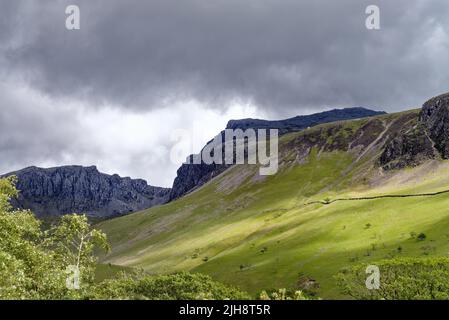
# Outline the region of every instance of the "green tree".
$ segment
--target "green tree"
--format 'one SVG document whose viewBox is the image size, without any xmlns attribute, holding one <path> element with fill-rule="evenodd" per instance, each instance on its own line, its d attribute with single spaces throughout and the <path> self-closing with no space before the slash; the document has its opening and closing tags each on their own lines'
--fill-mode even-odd
<svg viewBox="0 0 449 320">
<path fill-rule="evenodd" d="M 74 214 L 63 216 L 59 225 L 45 232 L 45 236 L 47 247 L 55 252 L 55 257 L 60 265 L 65 266 L 71 266 L 80 272 L 80 283 L 88 285 L 94 283 L 95 271 L 97 263 L 97 259 L 94 254 L 94 248 L 100 248 L 108 251 L 109 249 L 105 234 L 91 227 L 86 216 Z"/>
<path fill-rule="evenodd" d="M 106 248 L 106 240 L 105 235 L 98 231 L 91 229 L 84 216 L 73 215 L 65 216 L 60 225 L 56 226 L 50 231 L 42 232 L 40 221 L 28 210 L 14 210 L 9 203 L 10 199 L 17 196 L 18 192 L 14 185 L 17 178 L 11 177 L 6 179 L 0 179 L 0 299 L 69 299 L 82 297 L 93 284 L 93 270 L 96 260 L 92 253 L 93 249 L 97 244 Z M 70 264 L 80 269 L 80 281 L 82 285 L 79 290 L 73 290 L 67 286 L 67 268 Z M 75 243 L 79 245 L 75 248 L 69 246 Z"/>
</svg>

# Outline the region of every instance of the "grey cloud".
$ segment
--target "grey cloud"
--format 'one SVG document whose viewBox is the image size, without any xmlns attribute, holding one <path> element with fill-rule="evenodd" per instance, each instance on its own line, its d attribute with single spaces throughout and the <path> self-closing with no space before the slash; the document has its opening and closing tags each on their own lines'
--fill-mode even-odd
<svg viewBox="0 0 449 320">
<path fill-rule="evenodd" d="M 168 106 L 175 101 L 193 98 L 207 103 L 212 107 L 221 107 L 231 100 L 237 98 L 248 100 L 279 115 L 298 113 L 303 109 L 360 105 L 396 110 L 414 105 L 426 97 L 444 90 L 449 76 L 444 72 L 447 61 L 432 60 L 431 47 L 423 45 L 437 27 L 449 33 L 449 4 L 443 0 L 421 1 L 375 1 L 381 8 L 382 31 L 368 31 L 364 26 L 366 6 L 373 1 L 301 1 L 277 0 L 255 1 L 220 0 L 212 1 L 193 0 L 177 1 L 173 0 L 131 1 L 115 0 L 79 1 L 43 1 L 26 11 L 28 20 L 21 27 L 36 30 L 23 40 L 23 45 L 8 51 L 9 63 L 15 71 L 20 70 L 38 88 L 52 95 L 72 96 L 78 99 L 88 99 L 98 105 L 113 104 L 130 108 L 147 108 Z M 64 7 L 74 2 L 81 7 L 82 27 L 80 31 L 68 32 L 64 27 Z"/>
<path fill-rule="evenodd" d="M 20 97 L 20 93 L 12 92 L 11 88 L 4 85 L 0 85 L 0 108 L 1 112 L 0 117 L 0 151 L 1 155 L 0 172 L 5 173 L 13 169 L 19 169 L 23 167 L 39 163 L 45 163 L 50 159 L 55 162 L 63 161 L 63 155 L 71 141 L 75 141 L 77 124 L 69 120 L 74 118 L 69 111 L 61 110 L 55 112 L 43 103 L 27 100 L 28 97 Z"/>
<path fill-rule="evenodd" d="M 47 167 L 75 164 L 82 165 L 97 165 L 103 172 L 147 179 L 150 183 L 171 186 L 173 176 L 176 171 L 177 165 L 167 160 L 170 142 L 162 139 L 159 142 L 144 138 L 136 148 L 128 146 L 138 138 L 135 133 L 126 131 L 129 127 L 118 116 L 114 117 L 112 122 L 103 119 L 104 113 L 89 112 L 85 107 L 77 105 L 65 105 L 63 101 L 50 99 L 26 88 L 15 88 L 8 84 L 0 84 L 0 153 L 1 157 L 0 166 L 0 175 L 32 165 Z M 155 127 L 154 130 L 162 131 L 162 127 Z M 124 132 L 115 129 L 123 128 Z"/>
</svg>

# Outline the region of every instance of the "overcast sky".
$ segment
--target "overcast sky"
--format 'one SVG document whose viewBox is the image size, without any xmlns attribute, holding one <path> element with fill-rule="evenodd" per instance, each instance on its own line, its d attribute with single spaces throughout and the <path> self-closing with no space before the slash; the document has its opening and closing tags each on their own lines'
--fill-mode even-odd
<svg viewBox="0 0 449 320">
<path fill-rule="evenodd" d="M 195 151 L 222 129 L 230 119 L 253 117 L 276 119 L 344 107 L 361 106 L 390 112 L 419 107 L 426 99 L 449 90 L 449 0 L 387 0 L 383 1 L 343 0 L 104 0 L 66 1 L 44 0 L 35 1 L 0 0 L 0 174 L 32 165 L 48 167 L 68 164 L 97 165 L 100 171 L 145 179 L 152 185 L 171 186 L 180 162 L 170 161 L 170 153 L 176 141 L 174 135 L 181 130 L 186 130 L 195 142 Z M 65 26 L 65 7 L 71 4 L 79 5 L 81 13 L 81 29 L 69 31 Z M 367 30 L 365 8 L 372 4 L 380 6 L 381 30 Z"/>
</svg>

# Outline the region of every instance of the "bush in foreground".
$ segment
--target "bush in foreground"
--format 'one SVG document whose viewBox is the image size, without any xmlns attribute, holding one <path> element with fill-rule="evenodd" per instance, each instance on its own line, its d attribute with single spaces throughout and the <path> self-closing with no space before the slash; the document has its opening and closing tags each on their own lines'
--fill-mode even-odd
<svg viewBox="0 0 449 320">
<path fill-rule="evenodd" d="M 182 272 L 177 274 L 153 276 L 144 275 L 135 276 L 123 274 L 119 279 L 106 280 L 98 286 L 94 293 L 88 298 L 95 299 L 110 299 L 157 300 L 223 300 L 227 299 L 234 300 L 251 299 L 247 294 L 237 289 L 212 280 L 212 278 L 206 275 Z"/>
<path fill-rule="evenodd" d="M 380 285 L 379 289 L 367 289 L 365 281 L 369 275 L 366 272 L 367 265 L 363 264 L 357 265 L 351 268 L 343 270 L 336 276 L 337 283 L 343 294 L 350 296 L 356 299 L 375 299 L 398 300 L 422 300 L 449 299 L 449 258 L 443 257 L 436 257 L 432 258 L 398 258 L 389 260 L 385 260 L 373 263 L 379 268 L 380 274 Z"/>
<path fill-rule="evenodd" d="M 303 291 L 299 290 L 293 291 L 285 289 L 280 289 L 276 290 L 273 290 L 268 292 L 263 290 L 260 294 L 259 299 L 262 300 L 312 300 L 306 295 L 305 295 Z"/>
</svg>

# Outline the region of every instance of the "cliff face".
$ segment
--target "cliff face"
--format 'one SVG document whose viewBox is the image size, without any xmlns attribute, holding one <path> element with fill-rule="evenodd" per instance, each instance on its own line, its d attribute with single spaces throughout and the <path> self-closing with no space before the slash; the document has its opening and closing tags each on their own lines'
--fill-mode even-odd
<svg viewBox="0 0 449 320">
<path fill-rule="evenodd" d="M 424 125 L 430 138 L 434 142 L 434 146 L 438 151 L 443 159 L 449 159 L 449 93 L 431 99 L 424 104 L 420 116 L 420 120 Z"/>
<path fill-rule="evenodd" d="M 174 181 L 173 186 L 171 190 L 170 196 L 170 200 L 176 199 L 188 193 L 194 189 L 206 183 L 216 176 L 225 171 L 230 166 L 223 164 L 208 164 L 202 163 L 200 164 L 184 164 L 179 168 L 177 172 L 177 176 Z"/>
<path fill-rule="evenodd" d="M 315 114 L 304 116 L 299 116 L 285 120 L 273 121 L 254 119 L 232 120 L 228 122 L 226 129 L 240 129 L 244 130 L 249 129 L 278 129 L 280 134 L 284 134 L 289 132 L 298 131 L 320 124 L 343 120 L 347 120 L 361 118 L 378 115 L 385 114 L 385 112 L 380 112 L 362 108 L 349 108 L 345 109 L 337 109 Z M 230 167 L 230 165 L 210 164 L 200 163 L 202 164 L 183 164 L 178 170 L 172 189 L 170 196 L 170 200 L 176 199 L 184 195 L 201 186 Z"/>
<path fill-rule="evenodd" d="M 17 187 L 20 191 L 19 198 L 13 201 L 14 207 L 29 209 L 33 211 L 37 216 L 56 215 L 76 213 L 85 213 L 91 216 L 106 218 L 121 215 L 151 207 L 168 201 L 170 189 L 155 187 L 148 185 L 145 180 L 126 178 L 122 178 L 117 175 L 108 175 L 99 172 L 96 167 L 67 166 L 47 169 L 31 167 L 5 175 L 16 175 L 18 179 Z"/>
<path fill-rule="evenodd" d="M 411 123 L 404 130 L 394 137 L 391 140 L 386 146 L 379 160 L 381 166 L 385 169 L 398 169 L 410 166 L 416 166 L 429 159 L 449 159 L 449 92 L 431 99 L 425 102 L 415 123 Z"/>
</svg>

